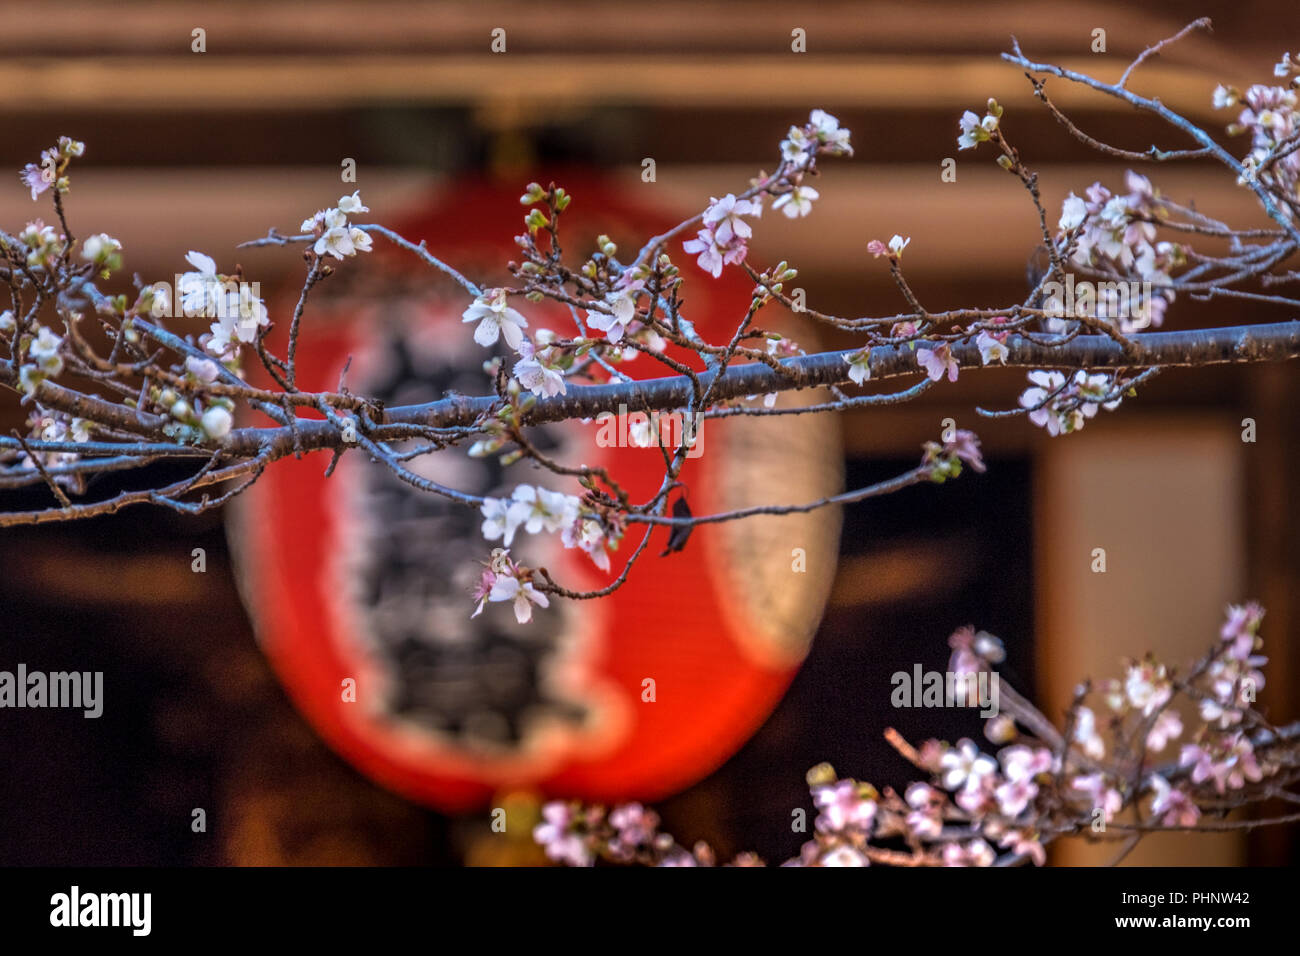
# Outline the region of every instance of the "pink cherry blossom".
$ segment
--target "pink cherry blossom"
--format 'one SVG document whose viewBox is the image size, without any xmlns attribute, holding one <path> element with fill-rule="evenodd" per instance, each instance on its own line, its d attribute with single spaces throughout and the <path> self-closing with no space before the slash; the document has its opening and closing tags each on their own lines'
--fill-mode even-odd
<svg viewBox="0 0 1300 956">
<path fill-rule="evenodd" d="M 1157 752 L 1164 750 L 1170 741 L 1178 737 L 1183 731 L 1183 725 L 1180 717 L 1175 711 L 1167 709 L 1161 711 L 1148 734 L 1146 741 L 1147 747 L 1151 750 Z"/>
<path fill-rule="evenodd" d="M 996 858 L 996 854 L 992 847 L 983 839 L 976 839 L 963 843 L 948 843 L 941 852 L 945 867 L 984 867 L 991 866 Z"/>
<path fill-rule="evenodd" d="M 1074 739 L 1082 748 L 1084 753 L 1095 761 L 1103 758 L 1105 754 L 1105 744 L 1103 739 L 1097 731 L 1096 718 L 1093 710 L 1085 705 L 1077 708 L 1075 719 Z"/>
<path fill-rule="evenodd" d="M 818 830 L 824 832 L 838 832 L 850 828 L 858 829 L 869 835 L 876 812 L 876 801 L 860 794 L 857 783 L 851 780 L 840 780 L 834 784 L 814 787 L 812 793 L 815 805 L 821 810 L 815 824 Z"/>
<path fill-rule="evenodd" d="M 913 834 L 922 839 L 935 839 L 942 833 L 941 807 L 943 798 L 935 789 L 925 784 L 913 783 L 906 789 L 905 802 L 914 809 L 905 818 L 906 824 Z"/>
<path fill-rule="evenodd" d="M 947 344 L 942 344 L 927 348 L 917 348 L 917 361 L 919 366 L 925 370 L 930 380 L 938 382 L 946 374 L 950 382 L 955 382 L 958 377 L 958 363 Z"/>
<path fill-rule="evenodd" d="M 1027 778 L 1013 781 L 1008 781 L 997 787 L 995 794 L 1000 811 L 1004 816 L 1014 819 L 1026 810 L 1030 803 L 1039 793 L 1039 786 Z"/>
<path fill-rule="evenodd" d="M 747 215 L 761 216 L 762 206 L 760 202 L 736 198 L 734 194 L 729 193 L 721 199 L 713 199 L 703 216 L 704 226 L 713 232 L 716 243 L 722 246 L 728 246 L 736 237 L 744 241 L 752 236 L 752 227 L 740 217 Z"/>
<path fill-rule="evenodd" d="M 980 352 L 982 365 L 986 365 L 995 360 L 1004 365 L 1006 360 L 1010 353 L 1004 342 L 1007 336 L 1005 332 L 998 335 L 992 334 L 985 330 L 980 332 L 976 340 L 976 345 Z"/>
<path fill-rule="evenodd" d="M 545 805 L 542 811 L 543 821 L 534 828 L 533 837 L 544 849 L 549 858 L 575 866 L 590 866 L 594 861 L 594 856 L 580 835 L 574 832 L 575 817 L 568 806 L 559 802 L 552 802 Z"/>
<path fill-rule="evenodd" d="M 1046 748 L 1033 748 L 1022 745 L 1015 745 L 1000 751 L 999 757 L 1007 778 L 1012 781 L 1029 780 L 1039 774 L 1053 772 L 1057 762 L 1051 751 Z"/>
<path fill-rule="evenodd" d="M 636 316 L 635 302 L 625 293 L 611 293 L 607 298 L 606 302 L 609 312 L 587 309 L 587 322 L 593 328 L 605 332 L 608 341 L 615 343 L 621 340 L 628 326 Z"/>
<path fill-rule="evenodd" d="M 611 565 L 610 556 L 607 550 L 609 539 L 604 525 L 595 517 L 578 515 L 563 527 L 561 534 L 562 542 L 566 548 L 578 548 L 584 552 L 600 570 L 608 572 Z"/>
<path fill-rule="evenodd" d="M 708 227 L 698 231 L 697 238 L 683 243 L 683 250 L 693 254 L 698 253 L 697 265 L 717 279 L 720 275 L 725 264 L 740 264 L 746 257 L 748 249 L 744 239 L 735 233 L 725 243 Z"/>
<path fill-rule="evenodd" d="M 956 746 L 944 753 L 940 760 L 943 786 L 952 792 L 966 785 L 973 779 L 974 785 L 978 786 L 979 778 L 996 773 L 997 763 L 992 757 L 982 754 L 974 743 L 968 739 L 961 739 Z"/>
<path fill-rule="evenodd" d="M 1168 701 L 1172 693 L 1172 686 L 1166 674 L 1166 668 L 1153 660 L 1148 659 L 1129 667 L 1125 683 L 1125 692 L 1131 705 L 1140 709 L 1145 716 L 1149 716 Z"/>
<path fill-rule="evenodd" d="M 1123 799 L 1119 791 L 1114 788 L 1104 774 L 1100 773 L 1076 776 L 1071 782 L 1071 788 L 1082 792 L 1087 795 L 1094 810 L 1099 809 L 1103 811 L 1105 821 L 1108 822 L 1123 807 Z"/>
<path fill-rule="evenodd" d="M 1149 810 L 1164 826 L 1194 826 L 1201 815 L 1200 810 L 1187 794 L 1172 785 L 1163 777 L 1155 773 L 1145 781 L 1154 795 Z"/>
<path fill-rule="evenodd" d="M 484 567 L 480 575 L 480 579 L 473 592 L 473 599 L 476 605 L 475 610 L 471 615 L 471 619 L 478 617 L 487 602 L 497 576 L 490 568 Z"/>
<path fill-rule="evenodd" d="M 1013 829 L 1007 831 L 999 840 L 999 845 L 1010 850 L 1014 854 L 1029 857 L 1038 867 L 1046 864 L 1046 852 L 1037 834 L 1022 829 Z"/>
<path fill-rule="evenodd" d="M 20 175 L 25 186 L 29 188 L 32 200 L 34 201 L 54 184 L 54 179 L 43 167 L 35 164 L 27 164 Z"/>
<path fill-rule="evenodd" d="M 1229 606 L 1227 618 L 1221 630 L 1221 639 L 1231 644 L 1230 656 L 1242 660 L 1250 656 L 1255 645 L 1257 631 L 1263 616 L 1263 609 L 1257 604 L 1253 602 L 1243 605 Z"/>
<path fill-rule="evenodd" d="M 998 811 L 997 789 L 1003 784 L 1002 776 L 995 771 L 990 773 L 968 776 L 965 785 L 954 795 L 954 802 L 973 818 L 979 818 Z"/>
<path fill-rule="evenodd" d="M 564 375 L 558 364 L 559 356 L 554 346 L 547 346 L 541 349 L 535 349 L 531 342 L 525 339 L 520 342 L 519 352 L 522 358 L 513 368 L 514 376 L 522 386 L 538 396 L 549 397 L 566 393 L 567 389 Z M 508 323 L 501 328 L 511 327 Z"/>
<path fill-rule="evenodd" d="M 533 605 L 543 608 L 549 607 L 549 600 L 546 594 L 537 590 L 531 582 L 522 582 L 515 576 L 498 575 L 491 586 L 487 599 L 492 602 L 511 601 L 517 621 L 521 624 L 531 622 Z"/>
<path fill-rule="evenodd" d="M 865 855 L 850 846 L 842 844 L 821 855 L 816 864 L 822 867 L 864 867 L 869 865 L 870 861 Z"/>
</svg>

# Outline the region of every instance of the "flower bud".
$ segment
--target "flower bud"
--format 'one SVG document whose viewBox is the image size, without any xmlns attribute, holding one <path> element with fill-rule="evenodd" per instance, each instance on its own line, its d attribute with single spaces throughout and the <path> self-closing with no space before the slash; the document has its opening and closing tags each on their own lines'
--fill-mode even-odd
<svg viewBox="0 0 1300 956">
<path fill-rule="evenodd" d="M 838 778 L 832 765 L 827 762 L 823 762 L 809 769 L 806 775 L 806 783 L 811 787 L 834 783 Z"/>
<path fill-rule="evenodd" d="M 1000 714 L 986 721 L 985 730 L 985 736 L 991 742 L 997 744 L 1009 743 L 1019 735 L 1013 719 L 1006 715 Z"/>
<path fill-rule="evenodd" d="M 539 209 L 534 208 L 525 219 L 525 223 L 530 233 L 535 235 L 538 229 L 549 225 L 549 220 L 545 214 Z"/>
<path fill-rule="evenodd" d="M 201 424 L 204 431 L 211 439 L 223 439 L 231 430 L 233 422 L 232 416 L 228 410 L 219 406 L 215 406 L 208 409 L 202 417 Z"/>
</svg>

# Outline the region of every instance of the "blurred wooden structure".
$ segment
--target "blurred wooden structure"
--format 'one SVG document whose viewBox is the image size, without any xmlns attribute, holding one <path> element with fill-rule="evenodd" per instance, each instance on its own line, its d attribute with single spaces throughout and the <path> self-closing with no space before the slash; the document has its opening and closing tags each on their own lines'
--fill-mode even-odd
<svg viewBox="0 0 1300 956">
<path fill-rule="evenodd" d="M 1176 32 L 1193 13 L 1179 3 L 851 3 L 840 0 L 797 11 L 783 3 L 509 3 L 319 2 L 303 7 L 175 2 L 8 4 L 0 14 L 0 168 L 18 169 L 61 133 L 87 141 L 70 208 L 77 229 L 112 232 L 126 244 L 128 266 L 150 279 L 169 278 L 195 245 L 270 286 L 301 270 L 296 257 L 281 250 L 232 251 L 235 243 L 297 222 L 338 195 L 340 160 L 358 160 L 358 185 L 379 220 L 391 219 L 470 169 L 520 170 L 576 161 L 610 167 L 669 209 L 687 213 L 768 165 L 785 127 L 820 106 L 854 131 L 855 161 L 827 164 L 815 216 L 796 222 L 768 216 L 755 243 L 756 258 L 778 255 L 797 265 L 811 306 L 853 314 L 886 314 L 902 307 L 891 285 L 865 254 L 867 239 L 911 235 L 908 266 L 922 300 L 933 308 L 1011 301 L 1024 295 L 1023 260 L 1036 242 L 1036 218 L 1021 189 L 983 154 L 956 153 L 957 116 L 994 95 L 1007 106 L 1005 128 L 1041 177 L 1049 209 L 1096 179 L 1119 184 L 1124 166 L 1098 162 L 1035 104 L 1022 74 L 997 61 L 1014 32 L 1028 53 L 1115 77 L 1143 46 Z M 1075 678 L 1114 673 L 1119 655 L 1157 647 L 1174 658 L 1197 654 L 1217 630 L 1222 602 L 1263 599 L 1272 665 L 1265 697 L 1276 720 L 1295 719 L 1300 637 L 1300 508 L 1286 480 L 1296 465 L 1296 369 L 1221 369 L 1163 376 L 1115 415 L 1101 413 L 1078 438 L 1050 440 L 1023 421 L 978 422 L 972 406 L 1013 401 L 1023 379 L 1011 372 L 973 376 L 909 406 L 849 416 L 843 424 L 850 460 L 911 456 L 948 413 L 979 429 L 990 458 L 1026 462 L 1034 474 L 1036 631 L 1039 688 L 1057 709 Z M 1214 84 L 1268 82 L 1285 38 L 1274 27 L 1295 13 L 1290 0 L 1213 1 L 1194 11 L 1215 17 L 1215 34 L 1193 36 L 1141 69 L 1133 84 L 1216 129 L 1227 118 L 1209 108 Z M 9 585 L 76 579 L 83 609 L 147 594 L 159 618 L 172 606 L 221 600 L 219 614 L 239 614 L 231 593 L 196 589 L 194 578 L 157 572 L 152 553 L 114 561 L 111 573 L 64 535 L 32 540 Z M 842 610 L 926 594 L 914 582 L 945 571 L 922 551 L 900 549 L 870 581 L 848 560 L 834 589 Z M 1056 84 L 1051 93 L 1085 128 L 1131 148 L 1182 143 L 1122 105 Z M 1213 214 L 1255 216 L 1246 197 L 1208 163 L 1147 170 L 1165 190 Z M 226 857 L 239 862 L 285 861 L 269 796 L 240 793 L 230 805 L 248 814 Z M 1196 862 L 1279 862 L 1295 858 L 1295 840 L 1263 838 L 1195 843 Z M 1240 305 L 1178 303 L 1177 324 L 1227 324 L 1257 317 Z M 15 178 L 0 194 L 0 222 L 11 229 L 33 214 Z M 1092 546 L 1107 546 L 1112 568 L 1102 581 L 1084 573 Z M 958 182 L 940 183 L 939 162 L 957 156 Z M 489 52 L 490 30 L 507 29 L 507 54 Z M 1258 443 L 1241 444 L 1239 421 L 1258 421 Z M 1108 53 L 1090 53 L 1091 30 L 1107 30 Z M 640 182 L 640 161 L 656 158 L 657 183 Z M 791 53 L 791 29 L 806 30 L 808 53 Z M 206 53 L 190 52 L 194 29 L 206 30 Z M 340 853 L 348 861 L 383 860 L 379 852 Z M 910 641 L 942 641 L 944 634 L 911 634 Z M 301 858 L 331 858 L 325 843 Z M 150 583 L 123 589 L 132 573 Z"/>
</svg>

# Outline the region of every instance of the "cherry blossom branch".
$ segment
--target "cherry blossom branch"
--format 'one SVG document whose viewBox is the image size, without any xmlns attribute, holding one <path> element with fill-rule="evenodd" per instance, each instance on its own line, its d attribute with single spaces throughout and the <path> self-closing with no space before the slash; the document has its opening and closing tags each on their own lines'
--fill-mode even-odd
<svg viewBox="0 0 1300 956">
<path fill-rule="evenodd" d="M 1135 335 L 1138 351 L 1132 356 L 1106 336 L 1080 336 L 1063 346 L 1049 346 L 1018 336 L 1008 339 L 1005 366 L 1036 368 L 1159 368 L 1281 361 L 1300 356 L 1300 322 Z M 682 376 L 603 385 L 573 386 L 562 396 L 538 399 L 523 416 L 522 425 L 596 417 L 623 407 L 671 411 L 689 403 L 695 383 Z M 850 383 L 852 351 L 837 351 L 781 360 L 781 375 L 758 363 L 729 369 L 721 375 L 700 372 L 697 380 L 720 400 L 754 394 Z M 296 453 L 325 450 L 344 451 L 356 444 L 342 418 L 332 421 L 298 419 L 294 428 L 288 426 L 236 429 L 209 447 L 232 459 L 257 455 L 269 463 Z M 414 426 L 420 429 L 469 428 L 502 409 L 500 398 L 459 396 L 419 405 L 387 407 L 370 429 L 378 440 L 410 437 L 408 432 L 386 430 L 385 426 Z M 148 435 L 161 435 L 165 422 L 159 417 L 133 413 L 44 381 L 34 396 L 42 406 Z M 81 453 L 80 470 L 88 470 L 98 456 L 194 457 L 206 454 L 205 448 L 164 443 L 78 443 L 0 438 L 0 446 L 49 453 Z M 871 378 L 882 379 L 915 375 L 915 360 L 906 347 L 886 346 L 871 350 Z M 346 407 L 356 407 L 357 400 L 341 396 L 302 393 L 294 404 L 324 405 L 337 415 L 334 400 L 343 397 Z M 978 348 L 967 343 L 952 349 L 957 361 L 978 366 Z M 15 386 L 18 381 L 10 363 L 0 362 L 0 383 Z M 29 512 L 22 517 L 0 513 L 0 526 L 33 522 Z M 759 409 L 726 409 L 715 414 L 737 413 L 764 414 Z M 74 510 L 64 517 L 89 517 L 103 512 Z M 482 497 L 451 495 L 467 503 L 481 504 Z M 825 403 L 825 410 L 847 407 L 845 401 Z M 658 523 L 675 524 L 677 519 L 663 518 Z M 847 402 L 870 401 L 871 395 Z M 758 509 L 751 513 L 777 513 Z"/>
<path fill-rule="evenodd" d="M 1300 812 L 1262 809 L 1273 802 L 1300 804 L 1300 722 L 1274 729 L 1253 703 L 1263 683 L 1260 629 L 1264 611 L 1254 603 L 1230 607 L 1218 641 L 1183 677 L 1151 656 L 1126 663 L 1125 679 L 1082 683 L 1060 729 L 1023 697 L 999 682 L 995 667 L 1006 655 L 999 639 L 964 627 L 951 636 L 946 706 L 984 707 L 985 737 L 1001 749 L 992 757 L 972 741 L 928 741 L 918 749 L 891 728 L 884 731 L 888 743 L 925 776 L 902 792 L 839 776 L 825 763 L 806 775 L 817 814 L 812 836 L 785 866 L 1009 866 L 1046 863 L 1046 848 L 1064 836 L 1123 844 L 1111 863 L 1116 864 L 1149 833 L 1246 831 L 1300 820 Z M 636 803 L 606 809 L 558 800 L 547 805 L 533 835 L 551 859 L 580 867 L 599 863 L 710 867 L 718 863 L 716 852 L 702 842 L 689 849 L 659 829 L 658 814 Z M 1171 704 L 1186 698 L 1200 719 L 1188 727 Z M 1183 741 L 1175 761 L 1161 763 L 1153 757 L 1177 740 Z M 728 866 L 764 866 L 757 854 L 741 853 Z M 1251 806 L 1261 807 L 1256 816 L 1227 818 L 1229 812 Z"/>
<path fill-rule="evenodd" d="M 288 322 L 285 355 L 272 352 L 270 315 L 239 272 L 221 273 L 214 259 L 194 251 L 176 289 L 135 279 L 135 298 L 98 289 L 122 265 L 121 244 L 104 233 L 73 239 L 64 208 L 69 168 L 85 147 L 65 137 L 22 173 L 34 199 L 50 191 L 62 232 L 35 219 L 18 236 L 0 232 L 0 276 L 14 308 L 0 313 L 0 380 L 30 405 L 29 434 L 0 438 L 0 489 L 45 484 L 55 498 L 52 508 L 0 513 L 0 527 L 90 517 L 145 501 L 193 511 L 229 499 L 282 457 L 329 451 L 328 475 L 348 451 L 358 451 L 413 488 L 481 511 L 486 541 L 502 543 L 488 559 L 477 601 L 514 599 L 521 622 L 550 594 L 599 597 L 620 586 L 657 526 L 672 531 L 669 548 L 682 547 L 694 525 L 829 507 L 983 466 L 976 436 L 960 431 L 924 445 L 921 465 L 891 482 L 804 502 L 765 504 L 707 516 L 668 506 L 700 423 L 724 417 L 816 414 L 905 401 L 967 372 L 992 367 L 1027 367 L 1030 381 L 1013 410 L 979 412 L 993 418 L 1022 413 L 1055 436 L 1079 430 L 1100 408 L 1112 410 L 1161 369 L 1286 360 L 1300 355 L 1299 296 L 1255 291 L 1300 281 L 1300 271 L 1284 268 L 1299 247 L 1292 220 L 1300 163 L 1295 92 L 1275 87 L 1215 91 L 1216 106 L 1246 105 L 1236 126 L 1252 135 L 1252 152 L 1240 163 L 1191 122 L 1126 88 L 1137 67 L 1188 32 L 1208 25 L 1200 21 L 1140 54 L 1115 86 L 1013 53 L 1004 58 L 1034 73 L 1080 82 L 1158 116 L 1198 142 L 1193 150 L 1122 151 L 1080 131 L 1047 97 L 1044 79 L 1029 76 L 1039 101 L 1082 142 L 1115 158 L 1164 161 L 1210 155 L 1252 189 L 1279 229 L 1237 229 L 1166 197 L 1147 179 L 1129 172 L 1124 195 L 1097 184 L 1067 199 L 1054 231 L 1040 195 L 1039 176 L 1020 154 L 1001 106 L 991 99 L 983 118 L 969 111 L 959 121 L 961 149 L 990 144 L 999 165 L 1020 180 L 1033 206 L 1048 264 L 1021 304 L 930 312 L 904 270 L 905 236 L 867 242 L 867 252 L 884 259 L 906 311 L 892 316 L 836 316 L 795 302 L 785 288 L 798 274 L 786 261 L 765 268 L 750 261 L 748 241 L 765 206 L 793 219 L 812 213 L 820 162 L 853 156 L 849 131 L 821 109 L 783 138 L 776 168 L 645 242 L 627 266 L 604 235 L 584 261 L 571 261 L 565 212 L 574 197 L 559 185 L 528 184 L 513 286 L 485 289 L 427 248 L 381 225 L 353 221 L 368 210 L 357 192 L 306 220 L 293 236 L 274 229 L 246 246 L 304 246 L 307 273 Z M 463 316 L 479 346 L 515 352 L 513 360 L 488 353 L 489 394 L 392 407 L 346 390 L 305 392 L 298 388 L 297 356 L 312 299 L 337 269 L 369 250 L 378 235 L 473 297 Z M 538 424 L 621 414 L 627 408 L 681 415 L 693 428 L 678 438 L 641 436 L 661 451 L 663 474 L 656 493 L 638 503 L 606 468 L 568 463 L 543 452 L 527 431 Z M 555 533 L 608 572 L 611 552 L 634 523 L 647 529 L 632 557 L 608 586 L 580 593 L 514 561 L 507 550 L 519 527 Z M 468 444 L 471 456 L 499 456 L 504 467 L 523 459 L 583 491 L 578 495 L 521 483 L 508 498 L 489 497 L 424 479 L 410 463 L 428 454 L 457 452 Z M 707 341 L 683 309 L 685 278 L 670 246 L 694 230 L 681 247 L 707 276 L 738 266 L 755 282 L 752 298 L 718 342 Z M 1293 320 L 1195 331 L 1157 331 L 1179 292 L 1287 310 Z M 106 502 L 82 500 L 88 478 L 168 459 L 194 459 L 196 473 L 180 485 L 123 493 Z M 785 309 L 858 338 L 856 349 L 811 354 L 766 323 L 772 309 Z M 560 304 L 573 320 L 572 331 L 532 327 L 514 302 Z M 163 320 L 175 310 L 216 320 L 197 341 L 176 335 Z M 825 387 L 827 400 L 776 408 L 781 393 Z M 275 387 L 252 386 L 241 366 L 254 353 Z M 662 366 L 665 375 L 633 378 L 618 366 L 633 359 Z M 241 407 L 267 415 L 273 425 L 233 427 Z M 1227 240 L 1227 252 L 1194 249 L 1187 238 Z M 184 497 L 221 481 L 229 490 L 192 502 Z M 1300 73 L 1287 56 L 1274 72 L 1280 77 Z M 894 391 L 876 387 L 897 377 L 907 383 Z M 1158 239 L 1165 228 L 1180 241 Z"/>
<path fill-rule="evenodd" d="M 1247 167 L 1230 154 L 1199 127 L 1157 100 L 1140 96 L 1129 91 L 1124 85 L 1133 69 L 1148 54 L 1144 52 L 1125 73 L 1119 84 L 1107 84 L 1094 78 L 1060 66 L 1031 61 L 1023 53 L 1018 42 L 1013 38 L 1013 54 L 1002 53 L 1002 59 L 1036 73 L 1044 73 L 1062 78 L 1124 101 L 1140 110 L 1154 114 L 1198 143 L 1207 155 L 1217 160 L 1237 176 L 1240 182 L 1252 190 L 1267 213 L 1283 230 L 1294 244 L 1300 245 L 1300 234 L 1293 221 L 1293 214 L 1284 214 L 1277 204 L 1275 195 L 1252 174 L 1248 174 Z M 1194 22 L 1171 40 L 1185 35 L 1191 27 L 1209 26 L 1208 17 Z M 1156 46 L 1162 46 L 1172 41 L 1166 40 Z"/>
</svg>

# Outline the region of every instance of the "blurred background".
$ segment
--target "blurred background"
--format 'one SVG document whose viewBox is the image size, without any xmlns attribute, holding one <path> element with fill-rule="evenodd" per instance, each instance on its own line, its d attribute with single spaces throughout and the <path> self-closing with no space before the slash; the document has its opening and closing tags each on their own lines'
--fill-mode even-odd
<svg viewBox="0 0 1300 956">
<path fill-rule="evenodd" d="M 1039 174 L 1048 211 L 1097 180 L 1119 190 L 1125 167 L 1087 152 L 1038 107 L 1023 76 L 997 59 L 1015 33 L 1028 55 L 1115 79 L 1139 50 L 1207 14 L 1216 30 L 1190 37 L 1142 68 L 1133 85 L 1216 132 L 1229 120 L 1209 107 L 1215 84 L 1269 82 L 1295 14 L 1288 0 L 1187 3 L 821 3 L 800 11 L 781 3 L 447 3 L 128 3 L 0 4 L 0 167 L 14 174 L 0 194 L 0 222 L 13 231 L 35 214 L 16 173 L 63 133 L 87 142 L 70 197 L 74 221 L 122 240 L 130 269 L 155 282 L 183 270 L 189 248 L 232 261 L 237 243 L 298 222 L 356 187 L 381 223 L 453 205 L 466 183 L 496 183 L 513 194 L 540 170 L 563 169 L 579 198 L 585 177 L 615 184 L 653 217 L 683 218 L 767 168 L 787 127 L 823 107 L 853 131 L 856 158 L 825 165 L 811 218 L 765 217 L 752 246 L 756 261 L 796 264 L 811 307 L 842 315 L 893 314 L 904 304 L 864 247 L 869 239 L 909 234 L 908 279 L 930 310 L 1021 300 L 1038 221 L 1020 186 L 982 154 L 956 153 L 957 117 L 994 95 L 1005 107 L 1004 131 Z M 841 457 L 849 488 L 907 469 L 947 416 L 980 432 L 990 470 L 938 488 L 919 488 L 844 511 L 838 568 L 809 655 L 776 709 L 734 755 L 657 805 L 677 836 L 780 861 L 798 852 L 790 808 L 808 805 L 803 770 L 826 759 L 842 774 L 899 787 L 911 772 L 879 736 L 890 725 L 912 740 L 979 734 L 979 721 L 944 711 L 892 711 L 883 692 L 893 671 L 944 667 L 947 634 L 967 622 L 1002 636 L 1010 651 L 1006 676 L 1056 717 L 1080 677 L 1119 674 L 1121 658 L 1151 650 L 1174 663 L 1200 655 L 1217 633 L 1225 604 L 1255 598 L 1266 604 L 1267 712 L 1277 722 L 1296 719 L 1300 509 L 1289 487 L 1300 409 L 1293 365 L 1168 373 L 1078 435 L 1053 440 L 1021 418 L 978 421 L 974 406 L 1007 407 L 1024 386 L 1018 371 L 971 374 L 908 405 L 843 415 Z M 6 711 L 0 761 L 0 862 L 11 864 L 536 863 L 522 835 L 508 847 L 489 833 L 485 813 L 444 815 L 391 794 L 334 754 L 299 715 L 262 657 L 237 592 L 222 518 L 137 509 L 93 522 L 0 532 L 0 664 L 105 670 L 110 707 L 90 731 L 80 715 Z M 1132 863 L 1280 864 L 1295 861 L 1295 832 L 1148 840 Z M 1082 128 L 1128 149 L 1182 143 L 1128 108 L 1054 84 L 1049 92 Z M 1168 195 L 1246 226 L 1260 218 L 1232 181 L 1208 163 L 1145 170 Z M 1177 302 L 1169 323 L 1178 328 L 1295 318 L 1231 303 Z M 268 294 L 300 280 L 300 257 L 287 250 L 242 250 L 236 258 Z M 1057 863 L 1101 862 L 1111 852 L 1078 844 L 1056 850 Z M 208 807 L 209 833 L 191 833 L 190 808 Z M 355 158 L 358 180 L 340 190 L 340 162 Z M 208 572 L 190 572 L 191 548 L 206 548 Z M 940 161 L 957 157 L 957 182 L 940 181 Z M 506 29 L 507 53 L 490 53 L 491 30 Z M 1090 572 L 1096 547 L 1107 549 L 1107 574 Z M 1091 53 L 1094 29 L 1106 30 L 1107 53 Z M 806 30 L 806 53 L 791 52 L 793 29 Z M 1257 441 L 1242 442 L 1243 418 L 1257 422 Z M 656 182 L 642 182 L 644 158 L 656 160 Z M 192 52 L 193 30 L 205 30 L 206 52 Z M 822 348 L 855 344 L 826 334 Z"/>
</svg>

